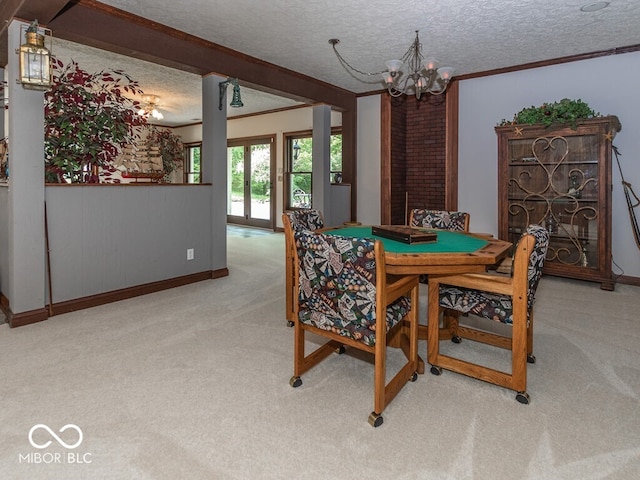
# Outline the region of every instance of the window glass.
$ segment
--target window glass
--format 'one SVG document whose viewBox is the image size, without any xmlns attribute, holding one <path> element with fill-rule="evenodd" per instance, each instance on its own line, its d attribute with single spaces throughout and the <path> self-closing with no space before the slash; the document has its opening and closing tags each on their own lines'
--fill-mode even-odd
<svg viewBox="0 0 640 480">
<path fill-rule="evenodd" d="M 311 208 L 312 204 L 312 132 L 286 136 L 287 154 L 287 183 L 286 188 L 287 193 L 286 208 L 290 209 L 301 208 Z M 342 133 L 334 132 L 330 138 L 331 183 L 342 183 Z"/>
<path fill-rule="evenodd" d="M 201 144 L 196 145 L 190 145 L 186 146 L 185 165 L 184 171 L 185 173 L 185 183 L 202 183 L 201 172 Z"/>
</svg>

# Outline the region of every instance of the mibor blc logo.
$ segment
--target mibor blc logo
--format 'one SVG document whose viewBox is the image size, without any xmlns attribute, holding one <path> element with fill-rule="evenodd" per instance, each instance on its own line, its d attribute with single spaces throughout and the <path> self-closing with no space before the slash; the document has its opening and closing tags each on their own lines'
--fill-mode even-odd
<svg viewBox="0 0 640 480">
<path fill-rule="evenodd" d="M 28 439 L 32 447 L 39 450 L 45 449 L 51 446 L 54 442 L 68 450 L 74 450 L 82 444 L 84 436 L 82 430 L 76 424 L 68 424 L 59 429 L 57 433 L 48 426 L 44 424 L 36 424 L 29 430 Z M 38 451 L 25 454 L 19 453 L 19 463 L 45 464 L 87 464 L 92 462 L 91 457 L 92 453 L 78 453 L 69 451 L 64 454 L 60 452 L 40 452 Z M 48 435 L 48 439 L 43 438 L 44 434 L 39 431 L 44 431 Z"/>
<path fill-rule="evenodd" d="M 53 431 L 47 425 L 41 424 L 37 424 L 32 427 L 29 432 L 29 442 L 34 448 L 41 449 L 47 448 L 52 443 L 51 439 L 42 444 L 36 443 L 33 439 L 33 435 L 36 430 L 41 429 L 47 431 L 62 447 L 69 449 L 75 449 L 83 442 L 83 432 L 76 424 L 68 424 L 62 427 L 58 433 L 62 433 L 69 429 L 75 430 L 78 434 L 78 439 L 76 443 L 72 444 L 68 444 L 64 441 Z"/>
</svg>

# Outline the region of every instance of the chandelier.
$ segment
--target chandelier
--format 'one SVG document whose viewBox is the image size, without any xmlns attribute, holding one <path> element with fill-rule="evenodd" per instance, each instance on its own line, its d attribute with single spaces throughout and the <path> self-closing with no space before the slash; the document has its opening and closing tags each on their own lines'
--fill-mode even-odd
<svg viewBox="0 0 640 480">
<path fill-rule="evenodd" d="M 418 100 L 423 93 L 438 95 L 444 93 L 455 69 L 451 67 L 438 67 L 438 60 L 431 58 L 425 58 L 422 52 L 422 46 L 419 39 L 419 31 L 415 30 L 415 40 L 400 60 L 390 60 L 385 63 L 387 70 L 371 73 L 361 71 L 355 68 L 346 61 L 337 50 L 336 45 L 340 42 L 339 39 L 330 39 L 329 42 L 342 66 L 355 78 L 364 83 L 378 83 L 364 80 L 354 74 L 368 77 L 381 75 L 383 81 L 391 96 L 396 97 L 403 95 L 415 95 Z"/>
<path fill-rule="evenodd" d="M 163 114 L 156 109 L 159 99 L 156 95 L 145 95 L 142 100 L 147 104 L 138 111 L 139 115 L 147 117 L 152 116 L 154 119 L 161 120 L 164 118 Z"/>
</svg>

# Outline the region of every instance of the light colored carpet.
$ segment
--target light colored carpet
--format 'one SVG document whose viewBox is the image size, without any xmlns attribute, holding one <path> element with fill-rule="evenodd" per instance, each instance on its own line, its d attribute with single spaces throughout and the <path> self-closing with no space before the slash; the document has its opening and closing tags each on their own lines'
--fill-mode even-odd
<svg viewBox="0 0 640 480">
<path fill-rule="evenodd" d="M 52 318 L 45 322 L 15 329 L 0 324 L 0 479 L 25 479 L 435 479 L 638 479 L 640 474 L 640 288 L 618 284 L 614 292 L 603 292 L 596 284 L 548 277 L 542 279 L 536 310 L 535 352 L 539 362 L 529 367 L 530 406 L 517 403 L 511 391 L 446 371 L 439 378 L 428 373 L 406 386 L 384 412 L 385 423 L 376 430 L 366 422 L 372 408 L 373 366 L 350 355 L 334 356 L 303 376 L 303 386 L 291 389 L 293 332 L 284 321 L 284 252 L 282 233 L 255 236 L 229 231 L 229 276 Z M 78 425 L 84 439 L 76 449 L 66 449 L 41 426 L 30 437 L 37 446 L 53 441 L 47 448 L 37 449 L 29 441 L 29 431 L 37 424 L 45 424 L 67 444 L 78 443 L 77 431 L 58 432 L 66 424 Z M 467 340 L 461 345 L 444 344 L 443 348 L 464 349 L 477 358 L 487 349 Z M 504 354 L 486 353 L 491 362 L 505 362 Z M 402 357 L 392 351 L 390 366 L 400 365 Z M 421 312 L 425 312 L 426 287 L 421 293 Z M 419 353 L 426 355 L 424 342 Z"/>
</svg>

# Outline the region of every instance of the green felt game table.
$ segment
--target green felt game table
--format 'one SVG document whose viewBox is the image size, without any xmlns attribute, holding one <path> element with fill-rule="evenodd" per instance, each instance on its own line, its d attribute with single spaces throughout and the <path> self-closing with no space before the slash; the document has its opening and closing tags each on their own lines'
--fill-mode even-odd
<svg viewBox="0 0 640 480">
<path fill-rule="evenodd" d="M 505 257 L 513 244 L 489 236 L 463 232 L 444 230 L 425 230 L 437 233 L 437 240 L 433 242 L 408 244 L 403 242 L 373 235 L 371 226 L 346 226 L 327 229 L 322 233 L 352 237 L 363 237 L 382 241 L 385 251 L 385 262 L 387 272 L 391 274 L 449 274 L 485 271 L 488 266 L 495 264 Z"/>
<path fill-rule="evenodd" d="M 499 263 L 508 253 L 513 244 L 486 235 L 455 231 L 422 229 L 423 231 L 436 232 L 438 239 L 434 242 L 409 244 L 372 234 L 372 226 L 345 226 L 325 229 L 321 232 L 327 234 L 354 237 L 363 237 L 382 241 L 385 252 L 386 273 L 399 275 L 430 274 L 450 274 L 480 272 L 486 271 L 487 267 Z M 427 340 L 428 333 L 425 325 L 419 325 L 418 339 Z M 441 340 L 451 338 L 448 325 L 443 325 L 440 335 Z M 399 347 L 408 352 L 407 341 L 390 342 L 391 346 Z M 425 370 L 424 359 L 418 357 L 418 373 L 423 374 Z"/>
</svg>

